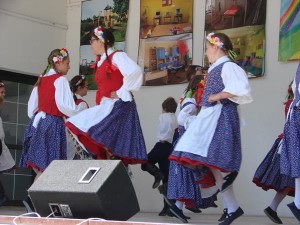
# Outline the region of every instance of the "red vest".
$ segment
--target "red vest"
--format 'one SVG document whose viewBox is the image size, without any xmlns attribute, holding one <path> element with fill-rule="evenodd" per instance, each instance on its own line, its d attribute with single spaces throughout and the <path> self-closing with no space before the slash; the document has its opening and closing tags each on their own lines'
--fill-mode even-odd
<svg viewBox="0 0 300 225">
<path fill-rule="evenodd" d="M 54 84 L 55 80 L 61 76 L 63 75 L 59 74 L 54 74 L 56 75 L 46 76 L 42 77 L 39 84 L 38 89 L 38 112 L 42 111 L 48 114 L 61 117 L 65 115 L 58 110 L 55 100 L 55 88 Z"/>
<path fill-rule="evenodd" d="M 76 99 L 75 104 L 78 105 L 83 102 L 85 102 L 88 108 L 89 108 L 89 106 L 87 102 L 82 99 Z"/>
<path fill-rule="evenodd" d="M 119 90 L 123 84 L 123 76 L 119 70 L 118 68 L 113 65 L 112 64 L 112 59 L 114 54 L 120 51 L 116 51 L 114 52 L 108 56 L 109 60 L 109 62 L 106 60 L 102 63 L 100 67 L 97 67 L 97 68 L 94 78 L 98 88 L 96 95 L 96 104 L 99 105 L 103 96 L 110 98 L 110 96 L 111 92 Z M 108 79 L 106 73 L 108 72 L 109 73 L 109 77 Z"/>
</svg>

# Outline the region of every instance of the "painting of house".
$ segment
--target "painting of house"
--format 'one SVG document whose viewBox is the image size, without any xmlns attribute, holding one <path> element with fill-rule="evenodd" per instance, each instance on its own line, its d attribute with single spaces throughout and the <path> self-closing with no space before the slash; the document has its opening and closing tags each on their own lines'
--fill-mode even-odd
<svg viewBox="0 0 300 225">
<path fill-rule="evenodd" d="M 129 0 L 90 0 L 82 3 L 81 27 L 80 34 L 80 74 L 86 75 L 90 85 L 90 89 L 97 89 L 93 78 L 93 74 L 95 63 L 95 55 L 93 55 L 91 50 L 89 41 L 91 37 L 90 36 L 90 32 L 96 27 L 100 26 L 111 30 L 115 38 L 115 45 L 114 47 L 121 50 L 125 50 L 125 41 L 127 25 L 129 4 Z"/>
</svg>

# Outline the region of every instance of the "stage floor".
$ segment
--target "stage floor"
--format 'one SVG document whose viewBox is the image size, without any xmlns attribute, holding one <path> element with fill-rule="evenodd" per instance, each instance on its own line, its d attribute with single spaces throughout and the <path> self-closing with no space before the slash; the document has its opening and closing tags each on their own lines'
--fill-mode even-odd
<svg viewBox="0 0 300 225">
<path fill-rule="evenodd" d="M 161 217 L 156 213 L 152 213 L 140 212 L 133 217 L 127 221 L 136 222 L 159 223 L 178 224 L 182 224 L 178 219 L 171 217 Z M 189 224 L 206 225 L 218 224 L 218 219 L 221 215 L 206 214 L 202 214 L 186 213 L 186 215 L 190 216 Z M 243 216 L 238 219 L 231 224 L 236 225 L 270 225 L 275 224 L 266 217 L 260 216 Z M 18 216 L 27 212 L 24 207 L 19 207 L 5 206 L 0 208 L 0 216 Z M 295 225 L 299 225 L 295 218 L 291 217 L 285 217 L 281 218 L 284 224 Z M 1 225 L 1 217 L 0 219 L 0 225 Z"/>
</svg>

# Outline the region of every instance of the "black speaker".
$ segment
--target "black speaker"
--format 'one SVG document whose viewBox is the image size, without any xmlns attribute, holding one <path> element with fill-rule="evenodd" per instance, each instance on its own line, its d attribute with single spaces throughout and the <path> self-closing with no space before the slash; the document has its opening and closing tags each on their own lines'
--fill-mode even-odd
<svg viewBox="0 0 300 225">
<path fill-rule="evenodd" d="M 29 195 L 35 208 L 37 213 L 43 216 L 53 215 L 54 217 L 77 218 L 85 219 L 94 217 L 110 220 L 116 220 L 123 221 L 127 220 L 137 213 L 140 209 L 133 185 L 125 167 L 120 160 L 54 160 L 28 190 Z"/>
</svg>

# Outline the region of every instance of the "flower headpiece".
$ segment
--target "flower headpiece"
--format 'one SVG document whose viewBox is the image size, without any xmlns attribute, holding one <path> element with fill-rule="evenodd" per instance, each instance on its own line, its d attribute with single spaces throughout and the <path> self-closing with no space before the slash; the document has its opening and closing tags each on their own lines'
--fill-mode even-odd
<svg viewBox="0 0 300 225">
<path fill-rule="evenodd" d="M 100 40 L 104 43 L 105 42 L 103 30 L 101 26 L 98 27 L 94 29 L 94 33 L 99 40 Z"/>
<path fill-rule="evenodd" d="M 85 81 L 85 76 L 84 75 L 80 75 L 81 77 L 77 82 L 75 85 L 75 87 L 79 86 L 83 81 L 84 79 Z"/>
<path fill-rule="evenodd" d="M 221 41 L 219 37 L 216 37 L 214 33 L 209 33 L 206 38 L 211 44 L 215 45 L 219 48 L 221 49 L 223 47 L 224 43 L 222 42 Z"/>
<path fill-rule="evenodd" d="M 53 57 L 53 59 L 52 59 L 54 63 L 58 64 L 63 61 L 63 59 L 69 55 L 67 50 L 66 48 L 62 48 L 59 52 L 57 56 Z"/>
<path fill-rule="evenodd" d="M 4 87 L 5 86 L 3 82 L 1 80 L 0 82 L 0 87 Z"/>
</svg>

